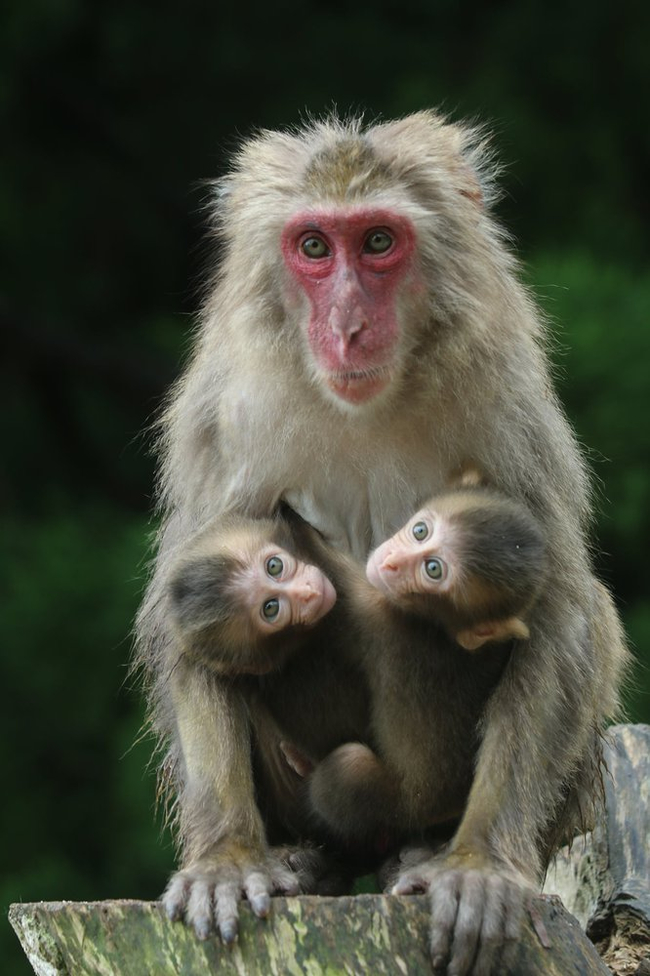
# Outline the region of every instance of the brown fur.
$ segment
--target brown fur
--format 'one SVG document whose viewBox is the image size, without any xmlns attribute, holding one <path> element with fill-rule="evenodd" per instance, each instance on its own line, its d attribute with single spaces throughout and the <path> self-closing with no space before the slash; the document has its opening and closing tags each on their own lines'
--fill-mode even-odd
<svg viewBox="0 0 650 976">
<path fill-rule="evenodd" d="M 243 888 L 258 915 L 268 911 L 268 890 L 292 887 L 265 846 L 264 827 L 253 796 L 247 710 L 238 688 L 186 660 L 170 622 L 166 600 L 170 567 L 198 533 L 230 511 L 267 518 L 283 498 L 334 545 L 364 561 L 370 549 L 395 532 L 427 497 L 440 491 L 466 458 L 472 458 L 495 489 L 526 504 L 544 529 L 551 581 L 530 614 L 530 639 L 508 662 L 481 712 L 474 777 L 458 832 L 445 861 L 403 872 L 398 891 L 420 882 L 432 888 L 434 958 L 451 956 L 456 972 L 467 971 L 472 939 L 454 938 L 454 922 L 435 922 L 439 898 L 464 900 L 467 885 L 497 877 L 515 891 L 540 879 L 550 827 L 573 830 L 576 810 L 587 810 L 599 759 L 598 732 L 617 706 L 617 691 L 626 653 L 608 596 L 593 579 L 585 536 L 591 518 L 588 480 L 578 447 L 554 394 L 547 364 L 544 324 L 517 275 L 517 266 L 488 210 L 492 191 L 490 159 L 480 132 L 451 124 L 429 111 L 405 119 L 370 127 L 330 119 L 290 133 L 264 132 L 243 145 L 230 174 L 219 186 L 215 226 L 224 244 L 224 258 L 204 308 L 193 360 L 177 385 L 161 425 L 159 501 L 162 523 L 154 573 L 138 619 L 138 655 L 147 677 L 153 727 L 169 748 L 174 775 L 183 871 L 172 880 L 165 902 L 171 915 L 185 915 L 203 935 L 215 919 L 225 937 L 233 937 L 237 898 Z M 400 297 L 396 315 L 401 326 L 393 385 L 374 405 L 352 410 L 323 395 L 306 338 L 307 300 L 291 289 L 277 250 L 282 228 L 299 207 L 364 200 L 392 207 L 411 221 L 417 238 L 419 271 L 428 289 Z M 430 705 L 452 750 L 440 758 L 450 765 L 467 740 L 462 703 L 439 700 Z M 496 902 L 474 897 L 467 915 L 472 932 L 486 930 L 482 915 L 506 914 L 505 932 L 510 935 L 509 894 Z M 230 879 L 213 904 L 214 882 Z"/>
</svg>

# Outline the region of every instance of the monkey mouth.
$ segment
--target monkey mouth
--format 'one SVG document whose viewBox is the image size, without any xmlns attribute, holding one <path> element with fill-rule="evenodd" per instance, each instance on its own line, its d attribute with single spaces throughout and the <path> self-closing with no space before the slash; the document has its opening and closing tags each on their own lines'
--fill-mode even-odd
<svg viewBox="0 0 650 976">
<path fill-rule="evenodd" d="M 390 370 L 386 367 L 377 367 L 366 370 L 356 370 L 340 371 L 328 374 L 327 383 L 330 389 L 340 398 L 351 404 L 363 403 L 375 397 L 386 388 L 390 381 Z"/>
</svg>

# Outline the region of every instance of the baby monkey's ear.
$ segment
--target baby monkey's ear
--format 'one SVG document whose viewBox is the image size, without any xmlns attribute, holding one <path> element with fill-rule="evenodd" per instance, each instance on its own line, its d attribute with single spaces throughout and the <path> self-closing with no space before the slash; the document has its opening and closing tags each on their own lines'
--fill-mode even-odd
<svg viewBox="0 0 650 976">
<path fill-rule="evenodd" d="M 462 465 L 451 479 L 450 484 L 452 488 L 474 488 L 487 486 L 487 480 L 476 466 L 467 464 L 469 465 Z"/>
<path fill-rule="evenodd" d="M 511 617 L 502 620 L 492 621 L 463 630 L 456 634 L 456 642 L 466 650 L 473 652 L 481 648 L 486 642 L 503 642 L 513 639 L 525 640 L 529 638 L 530 634 L 528 626 L 518 617 Z"/>
</svg>

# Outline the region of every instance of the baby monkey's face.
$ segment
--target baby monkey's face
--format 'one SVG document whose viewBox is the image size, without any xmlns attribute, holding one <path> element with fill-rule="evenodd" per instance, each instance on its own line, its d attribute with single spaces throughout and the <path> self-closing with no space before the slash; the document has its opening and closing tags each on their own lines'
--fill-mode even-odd
<svg viewBox="0 0 650 976">
<path fill-rule="evenodd" d="M 412 594 L 446 593 L 453 584 L 456 564 L 453 528 L 448 519 L 432 508 L 423 508 L 397 533 L 381 545 L 370 555 L 366 568 L 366 574 L 370 583 L 381 591 L 392 597 L 400 597 Z"/>
<path fill-rule="evenodd" d="M 244 568 L 232 582 L 231 588 L 254 631 L 263 636 L 291 626 L 312 627 L 330 611 L 336 600 L 336 592 L 331 582 L 318 567 L 304 562 L 278 546 L 267 545 L 250 556 Z"/>
</svg>

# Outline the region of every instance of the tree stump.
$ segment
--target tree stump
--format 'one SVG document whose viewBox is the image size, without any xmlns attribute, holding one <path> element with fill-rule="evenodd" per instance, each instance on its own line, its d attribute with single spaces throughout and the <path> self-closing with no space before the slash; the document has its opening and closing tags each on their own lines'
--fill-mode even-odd
<svg viewBox="0 0 650 976">
<path fill-rule="evenodd" d="M 605 798 L 605 814 L 593 832 L 560 851 L 548 871 L 545 891 L 557 893 L 569 911 L 574 914 L 616 976 L 650 976 L 650 725 L 621 725 L 608 730 L 605 752 L 607 771 L 604 778 Z"/>
<path fill-rule="evenodd" d="M 272 916 L 264 923 L 254 917 L 247 905 L 242 906 L 239 940 L 233 948 L 226 948 L 216 936 L 202 943 L 182 923 L 170 923 L 158 902 L 112 901 L 93 903 L 41 903 L 11 906 L 10 918 L 37 976 L 171 976 L 216 973 L 228 976 L 358 976 L 366 973 L 375 976 L 432 976 L 428 947 L 429 904 L 425 896 L 403 897 L 361 894 L 355 897 L 308 897 L 273 900 Z M 584 976 L 607 976 L 609 971 L 577 923 L 555 899 L 539 900 L 508 968 L 500 968 L 500 976 L 564 976 L 572 972 Z"/>
<path fill-rule="evenodd" d="M 255 918 L 246 904 L 242 905 L 240 935 L 235 947 L 226 948 L 216 936 L 201 943 L 184 925 L 168 921 L 159 903 L 128 901 L 37 903 L 11 906 L 9 917 L 37 976 L 170 976 L 215 973 L 237 976 L 354 976 L 366 972 L 378 976 L 432 976 L 428 947 L 429 905 L 426 896 L 361 895 L 354 897 L 273 899 L 271 917 L 265 922 Z M 597 976 L 613 972 L 619 976 L 650 976 L 650 726 L 618 726 L 608 733 L 605 817 L 594 832 L 560 853 L 548 873 L 546 892 L 558 892 L 572 915 L 549 894 L 533 902 L 521 939 L 506 966 L 499 963 L 499 976 Z M 607 966 L 583 930 L 596 942 Z"/>
</svg>

